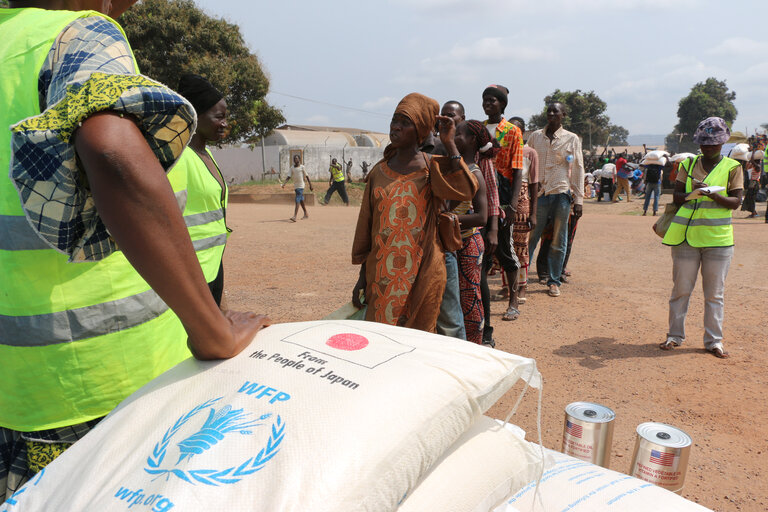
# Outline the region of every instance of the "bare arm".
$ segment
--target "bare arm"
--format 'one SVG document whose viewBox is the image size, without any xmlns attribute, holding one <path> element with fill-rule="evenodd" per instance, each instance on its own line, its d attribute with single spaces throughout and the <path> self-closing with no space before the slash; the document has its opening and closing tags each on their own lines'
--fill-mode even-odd
<svg viewBox="0 0 768 512">
<path fill-rule="evenodd" d="M 462 229 L 485 226 L 487 219 L 487 214 L 488 210 L 485 185 L 485 181 L 480 171 L 473 172 L 478 182 L 478 188 L 472 201 L 473 207 L 473 213 L 470 214 L 458 215 L 459 221 Z"/>
<path fill-rule="evenodd" d="M 86 119 L 75 135 L 75 147 L 86 173 L 98 212 L 123 253 L 136 270 L 180 318 L 188 334 L 188 346 L 197 359 L 215 359 L 232 357 L 244 349 L 259 329 L 271 322 L 265 316 L 252 313 L 221 312 L 209 291 L 171 187 L 161 166 L 133 121 L 111 112 L 101 112 Z"/>
<path fill-rule="evenodd" d="M 529 219 L 530 225 L 532 230 L 535 229 L 537 221 L 537 206 L 538 192 L 539 182 L 529 183 L 530 210 L 529 215 Z"/>
</svg>

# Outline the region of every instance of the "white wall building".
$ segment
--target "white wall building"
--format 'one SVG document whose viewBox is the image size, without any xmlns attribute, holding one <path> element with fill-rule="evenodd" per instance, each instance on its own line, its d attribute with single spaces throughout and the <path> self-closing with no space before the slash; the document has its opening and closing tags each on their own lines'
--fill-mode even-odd
<svg viewBox="0 0 768 512">
<path fill-rule="evenodd" d="M 351 177 L 356 180 L 362 177 L 361 163 L 368 162 L 370 168 L 382 158 L 384 148 L 389 142 L 388 134 L 348 128 L 284 125 L 274 131 L 264 139 L 262 156 L 262 145 L 258 144 L 252 147 L 248 145 L 232 146 L 211 149 L 228 183 L 235 184 L 251 180 L 274 179 L 279 175 L 284 180 L 291 166 L 294 154 L 300 155 L 311 180 L 326 181 L 329 177 L 328 169 L 332 157 L 340 162 L 352 160 Z"/>
</svg>

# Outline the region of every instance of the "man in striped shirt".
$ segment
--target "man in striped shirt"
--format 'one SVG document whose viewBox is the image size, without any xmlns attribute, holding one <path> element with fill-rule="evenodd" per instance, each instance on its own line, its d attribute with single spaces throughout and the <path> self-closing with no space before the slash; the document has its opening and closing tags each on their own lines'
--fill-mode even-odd
<svg viewBox="0 0 768 512">
<path fill-rule="evenodd" d="M 568 223 L 572 203 L 574 220 L 578 220 L 582 214 L 584 182 L 584 169 L 581 142 L 578 136 L 562 127 L 562 121 L 566 114 L 566 108 L 562 103 L 554 102 L 547 107 L 547 127 L 533 132 L 527 143 L 535 149 L 539 157 L 540 181 L 536 227 L 531 236 L 529 261 L 533 261 L 535 250 L 549 217 L 553 218 L 554 226 L 553 238 L 548 257 L 548 295 L 555 297 L 560 296 L 561 275 L 566 252 L 568 232 Z"/>
</svg>

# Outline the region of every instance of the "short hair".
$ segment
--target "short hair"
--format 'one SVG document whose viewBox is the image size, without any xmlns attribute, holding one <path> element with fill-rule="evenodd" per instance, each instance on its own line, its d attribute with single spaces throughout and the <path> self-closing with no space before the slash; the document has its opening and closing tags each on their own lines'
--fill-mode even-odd
<svg viewBox="0 0 768 512">
<path fill-rule="evenodd" d="M 521 132 L 525 132 L 525 122 L 522 117 L 517 116 L 509 118 L 511 119 L 508 120 L 513 123 L 517 121 L 520 125 Z"/>
<path fill-rule="evenodd" d="M 561 109 L 564 115 L 567 115 L 568 111 L 567 107 L 563 102 L 559 101 L 551 101 L 547 106 L 547 110 L 552 106 L 557 104 L 561 106 Z"/>
<path fill-rule="evenodd" d="M 462 103 L 456 100 L 448 100 L 450 101 L 446 101 L 443 106 L 450 104 L 455 104 L 460 109 L 462 113 L 465 113 L 465 109 Z"/>
</svg>

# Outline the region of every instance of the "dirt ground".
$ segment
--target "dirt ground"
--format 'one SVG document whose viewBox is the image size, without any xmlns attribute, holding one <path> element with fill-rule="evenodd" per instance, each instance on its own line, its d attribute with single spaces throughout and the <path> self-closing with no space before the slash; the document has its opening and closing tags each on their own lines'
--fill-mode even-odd
<svg viewBox="0 0 768 512">
<path fill-rule="evenodd" d="M 639 216 L 642 202 L 613 204 L 588 201 L 576 235 L 570 266 L 573 276 L 557 299 L 546 295 L 546 287 L 533 282 L 518 321 L 502 323 L 503 302 L 494 302 L 492 319 L 498 349 L 536 359 L 544 380 L 542 431 L 545 447 L 560 450 L 565 406 L 574 401 L 593 401 L 614 409 L 616 416 L 610 468 L 624 473 L 629 472 L 637 424 L 648 421 L 668 423 L 686 431 L 694 439 L 683 496 L 715 510 L 768 511 L 768 400 L 766 396 L 768 353 L 765 349 L 768 320 L 765 313 L 768 302 L 768 226 L 763 222 L 764 204 L 759 205 L 760 218 L 746 220 L 740 211 L 734 214 L 736 249 L 726 286 L 725 345 L 732 358 L 723 361 L 703 351 L 703 299 L 700 282 L 694 292 L 688 317 L 686 345 L 667 352 L 658 349 L 667 329 L 667 302 L 671 284 L 671 252 L 650 229 L 655 218 Z M 350 251 L 358 210 L 357 206 L 311 206 L 309 219 L 291 223 L 292 205 L 231 204 L 227 220 L 234 230 L 225 253 L 226 290 L 230 308 L 270 314 L 274 322 L 317 320 L 349 301 L 359 268 L 350 265 Z M 533 391 L 512 421 L 528 431 L 528 440 L 536 440 L 536 398 Z M 489 415 L 502 419 L 513 405 L 512 391 L 489 411 Z"/>
</svg>

